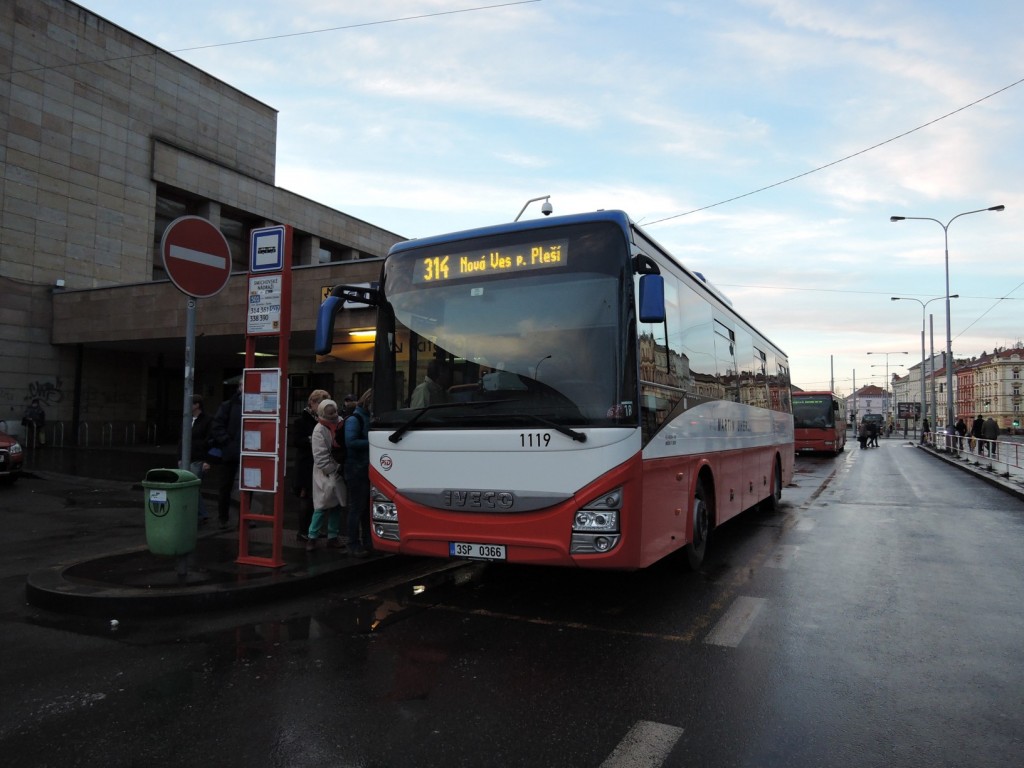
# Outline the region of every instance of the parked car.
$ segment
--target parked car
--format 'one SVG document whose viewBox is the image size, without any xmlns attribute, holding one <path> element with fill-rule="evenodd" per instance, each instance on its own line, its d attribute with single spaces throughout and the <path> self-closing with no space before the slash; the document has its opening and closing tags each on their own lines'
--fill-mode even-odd
<svg viewBox="0 0 1024 768">
<path fill-rule="evenodd" d="M 24 456 L 22 448 L 17 439 L 0 430 L 0 483 L 11 483 L 21 474 Z"/>
</svg>

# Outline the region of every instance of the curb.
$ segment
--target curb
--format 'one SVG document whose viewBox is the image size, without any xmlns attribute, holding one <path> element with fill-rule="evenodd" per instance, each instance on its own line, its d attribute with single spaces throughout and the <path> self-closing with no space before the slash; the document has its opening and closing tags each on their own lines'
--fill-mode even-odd
<svg viewBox="0 0 1024 768">
<path fill-rule="evenodd" d="M 236 608 L 298 595 L 333 584 L 347 576 L 372 574 L 393 566 L 393 555 L 381 555 L 365 560 L 338 559 L 313 565 L 290 563 L 276 569 L 235 564 L 211 563 L 208 572 L 220 568 L 230 575 L 231 579 L 217 583 L 205 583 L 192 586 L 134 587 L 100 582 L 76 575 L 74 571 L 86 565 L 101 565 L 105 562 L 114 563 L 148 552 L 148 547 L 140 547 L 97 558 L 59 565 L 28 575 L 24 594 L 29 603 L 39 608 L 78 615 L 115 617 L 164 615 Z M 169 574 L 174 573 L 174 558 L 167 558 Z"/>
</svg>

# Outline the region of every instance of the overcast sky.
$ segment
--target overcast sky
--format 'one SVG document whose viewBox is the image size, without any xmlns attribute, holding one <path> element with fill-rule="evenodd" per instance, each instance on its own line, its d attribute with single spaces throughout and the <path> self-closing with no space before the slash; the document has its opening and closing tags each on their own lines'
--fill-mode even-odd
<svg viewBox="0 0 1024 768">
<path fill-rule="evenodd" d="M 732 299 L 737 310 L 789 354 L 794 383 L 804 389 L 829 387 L 832 359 L 836 390 L 849 394 L 855 370 L 857 384 L 884 384 L 885 376 L 920 361 L 921 303 L 889 300 L 896 295 L 925 300 L 945 296 L 944 229 L 934 221 L 889 222 L 890 215 L 929 217 L 945 223 L 958 214 L 1004 203 L 1007 211 L 959 217 L 949 228 L 953 352 L 959 358 L 1014 344 L 1024 337 L 1024 120 L 1024 4 L 1015 0 L 868 2 L 864 0 L 539 0 L 498 4 L 481 0 L 301 0 L 175 0 L 82 0 L 82 5 L 279 110 L 277 185 L 404 236 L 417 237 L 512 220 L 527 199 L 550 194 L 556 215 L 612 207 L 624 210 L 688 266 L 703 273 Z M 945 300 L 931 301 L 936 351 L 945 348 Z M 541 215 L 536 203 L 523 216 Z"/>
</svg>

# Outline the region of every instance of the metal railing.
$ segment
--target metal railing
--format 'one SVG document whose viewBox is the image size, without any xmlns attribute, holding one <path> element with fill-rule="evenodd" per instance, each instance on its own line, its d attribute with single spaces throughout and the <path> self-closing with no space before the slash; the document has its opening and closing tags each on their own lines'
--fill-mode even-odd
<svg viewBox="0 0 1024 768">
<path fill-rule="evenodd" d="M 1024 475 L 1024 443 L 1008 440 L 978 438 L 968 435 L 963 437 L 932 432 L 925 436 L 925 444 L 937 451 L 947 453 L 1006 477 L 1013 475 Z"/>
<path fill-rule="evenodd" d="M 132 447 L 138 444 L 138 435 L 141 425 L 145 430 L 146 444 L 159 445 L 159 429 L 156 423 L 150 423 L 127 421 L 110 421 L 101 423 L 85 421 L 81 421 L 76 428 L 77 447 L 87 448 L 91 446 L 98 429 L 99 443 L 97 447 L 106 448 L 118 446 Z M 14 434 L 26 448 L 31 449 L 47 445 L 59 448 L 65 447 L 66 424 L 60 421 L 49 421 L 41 429 L 30 423 L 23 427 L 10 425 L 6 420 L 0 419 L 0 430 L 8 434 Z M 16 434 L 10 429 L 19 430 Z"/>
</svg>

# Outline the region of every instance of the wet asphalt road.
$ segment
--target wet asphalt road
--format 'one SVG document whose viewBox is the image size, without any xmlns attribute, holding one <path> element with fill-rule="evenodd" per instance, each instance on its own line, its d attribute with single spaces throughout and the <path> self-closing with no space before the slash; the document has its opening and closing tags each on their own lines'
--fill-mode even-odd
<svg viewBox="0 0 1024 768">
<path fill-rule="evenodd" d="M 392 574 L 285 602 L 229 613 L 124 621 L 112 632 L 107 620 L 54 615 L 24 604 L 24 576 L 33 569 L 138 544 L 144 539 L 138 492 L 125 485 L 27 478 L 0 492 L 6 534 L 0 542 L 0 607 L 2 623 L 0 750 L 5 763 L 23 766 L 234 765 L 269 766 L 1012 766 L 1024 757 L 1024 546 L 1024 503 L 893 439 L 872 450 L 851 449 L 836 459 L 798 459 L 798 474 L 777 514 L 750 512 L 718 530 L 702 572 L 688 575 L 667 562 L 641 573 L 619 574 L 397 560 Z"/>
</svg>

